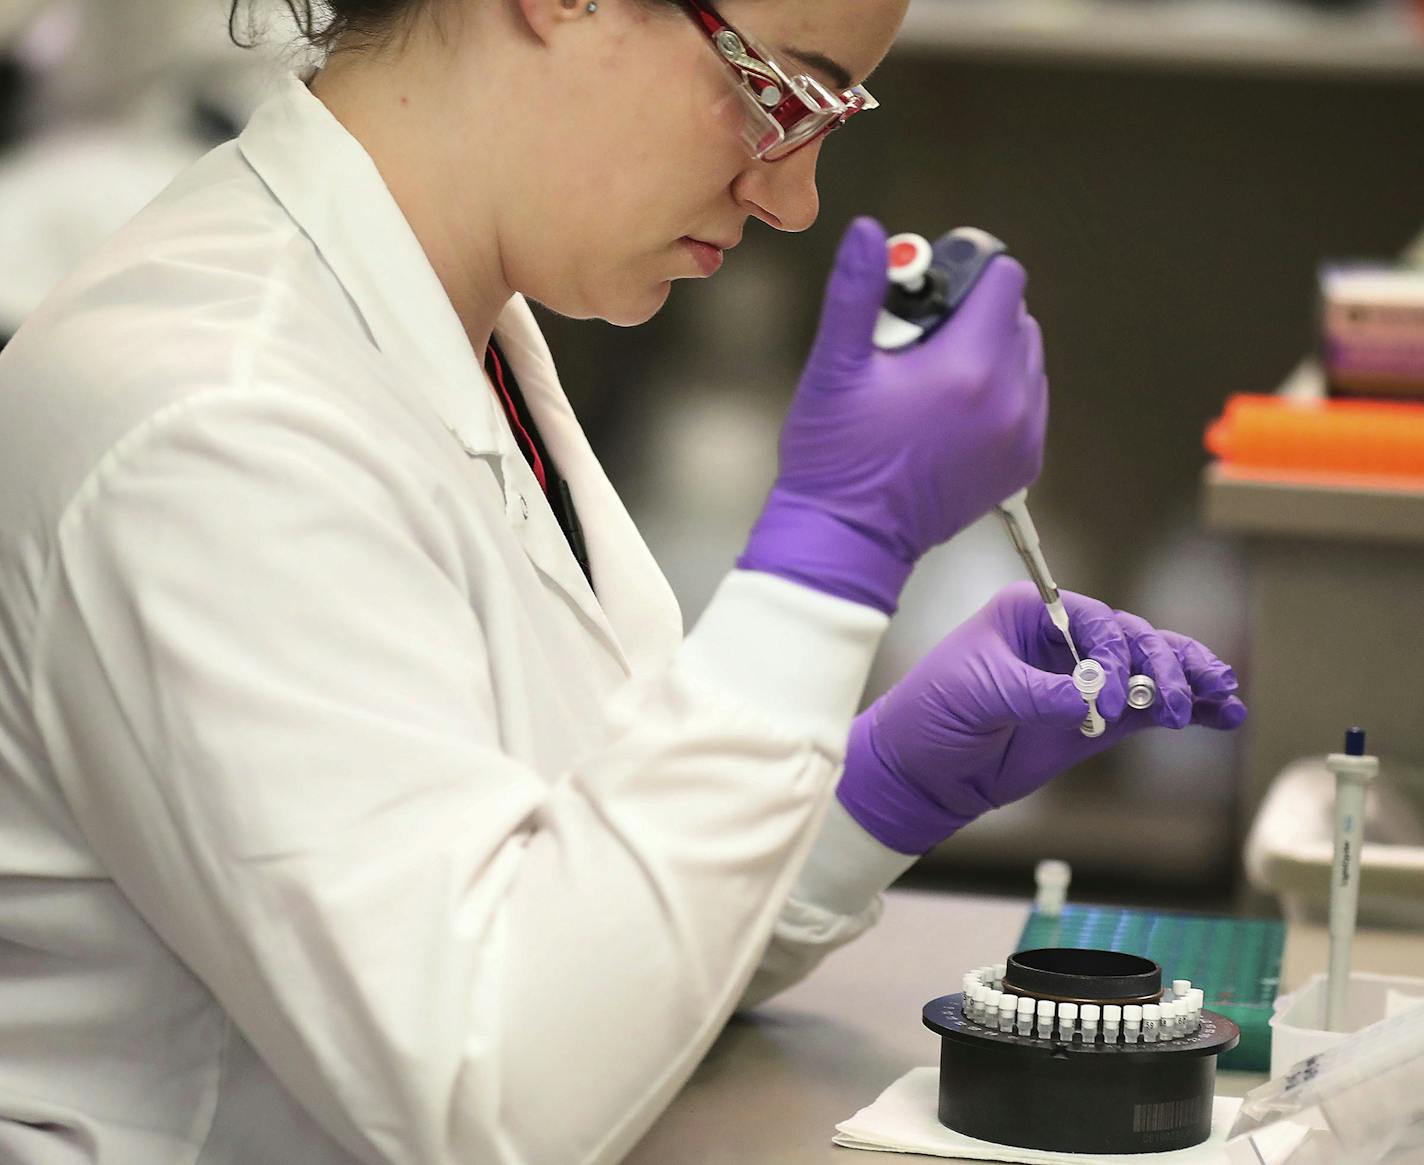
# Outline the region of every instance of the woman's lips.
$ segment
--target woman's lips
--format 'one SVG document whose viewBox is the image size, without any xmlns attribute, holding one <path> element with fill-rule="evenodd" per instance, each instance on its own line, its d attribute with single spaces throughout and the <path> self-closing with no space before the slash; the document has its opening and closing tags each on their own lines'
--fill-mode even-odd
<svg viewBox="0 0 1424 1165">
<path fill-rule="evenodd" d="M 719 248 L 711 244 L 684 236 L 680 241 L 690 252 L 704 276 L 710 276 L 716 273 L 724 261 L 724 252 Z"/>
</svg>

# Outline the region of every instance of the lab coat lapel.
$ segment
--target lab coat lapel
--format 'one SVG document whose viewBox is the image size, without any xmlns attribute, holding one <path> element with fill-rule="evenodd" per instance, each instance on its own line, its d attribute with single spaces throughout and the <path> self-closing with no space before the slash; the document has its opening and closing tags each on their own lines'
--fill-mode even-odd
<svg viewBox="0 0 1424 1165">
<path fill-rule="evenodd" d="M 257 110 L 238 141 L 243 154 L 301 230 L 311 239 L 360 313 L 378 349 L 400 366 L 410 384 L 471 456 L 496 452 L 502 422 L 470 342 L 433 268 L 369 155 L 298 77 L 290 77 L 279 94 Z"/>
<path fill-rule="evenodd" d="M 568 484 L 584 531 L 598 598 L 636 675 L 667 665 L 683 638 L 682 616 L 674 593 L 592 450 L 560 384 L 547 344 L 527 303 L 517 296 L 501 316 L 497 333 L 548 451 Z M 585 582 L 555 525 L 560 547 L 581 583 Z"/>
<path fill-rule="evenodd" d="M 433 268 L 369 155 L 298 78 L 291 78 L 285 91 L 258 110 L 239 140 L 241 151 L 297 224 L 312 240 L 362 316 L 377 348 L 400 368 L 402 384 L 413 388 L 468 457 L 497 457 L 507 520 L 532 564 L 573 604 L 625 671 L 632 670 L 618 636 L 583 575 L 538 484 L 514 441 L 478 358 Z M 528 336 L 517 342 L 513 337 L 536 326 L 527 306 L 517 295 L 496 326 L 502 340 L 505 319 L 516 319 L 510 338 L 519 355 L 510 354 L 517 380 L 550 384 L 562 400 L 541 336 L 537 347 L 549 370 L 525 369 L 535 345 Z M 610 565 L 606 569 L 613 589 L 619 572 Z M 587 487 L 571 486 L 576 498 Z M 600 543 L 600 559 L 611 553 Z"/>
</svg>

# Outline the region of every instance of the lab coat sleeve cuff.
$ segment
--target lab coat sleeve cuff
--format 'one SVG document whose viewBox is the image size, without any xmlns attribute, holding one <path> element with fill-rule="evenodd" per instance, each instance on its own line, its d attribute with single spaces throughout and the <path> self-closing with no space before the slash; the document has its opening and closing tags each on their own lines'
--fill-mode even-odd
<svg viewBox="0 0 1424 1165">
<path fill-rule="evenodd" d="M 821 750 L 838 761 L 844 756 L 850 719 L 856 711 L 876 649 L 889 621 L 884 613 L 864 605 L 838 598 L 763 572 L 735 570 L 726 577 L 683 645 L 681 663 L 691 677 L 740 696 L 790 731 L 810 738 Z"/>
<path fill-rule="evenodd" d="M 794 901 L 841 915 L 857 915 L 870 908 L 876 898 L 919 859 L 919 855 L 908 855 L 889 848 L 871 835 L 845 810 L 838 800 L 832 799 L 817 838 L 791 895 Z"/>
</svg>

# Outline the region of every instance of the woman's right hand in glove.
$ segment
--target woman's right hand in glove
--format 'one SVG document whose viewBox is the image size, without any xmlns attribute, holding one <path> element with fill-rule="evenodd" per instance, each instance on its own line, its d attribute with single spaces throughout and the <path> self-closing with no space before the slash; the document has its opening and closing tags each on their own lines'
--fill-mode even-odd
<svg viewBox="0 0 1424 1165">
<path fill-rule="evenodd" d="M 857 218 L 844 236 L 828 286 L 819 330 L 781 434 L 778 476 L 738 566 L 773 573 L 819 590 L 893 613 L 905 581 L 917 559 L 1038 478 L 1047 416 L 1047 389 L 1040 331 L 1024 304 L 1025 271 L 1010 257 L 996 257 L 952 319 L 919 345 L 889 353 L 873 346 L 874 327 L 888 287 L 885 231 L 871 218 Z"/>
</svg>

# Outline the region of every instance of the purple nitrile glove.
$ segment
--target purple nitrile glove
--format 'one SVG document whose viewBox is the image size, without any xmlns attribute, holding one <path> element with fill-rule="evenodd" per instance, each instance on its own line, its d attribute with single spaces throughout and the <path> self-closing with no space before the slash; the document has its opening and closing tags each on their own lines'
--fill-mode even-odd
<svg viewBox="0 0 1424 1165">
<path fill-rule="evenodd" d="M 906 579 L 917 559 L 1038 478 L 1047 416 L 1047 388 L 1040 331 L 1024 305 L 1025 272 L 1012 258 L 995 257 L 955 316 L 920 345 L 894 352 L 877 350 L 872 336 L 888 283 L 885 232 L 872 218 L 857 218 L 843 238 L 825 298 L 820 328 L 781 433 L 778 477 L 738 566 L 784 577 L 830 594 L 893 612 Z"/>
<path fill-rule="evenodd" d="M 838 796 L 845 808 L 872 836 L 901 853 L 923 853 L 986 811 L 1024 797 L 1062 771 L 1152 723 L 1174 729 L 1196 724 L 1222 729 L 1236 728 L 1247 717 L 1232 670 L 1201 644 L 1183 635 L 1156 629 L 1138 617 L 1077 594 L 1061 592 L 1079 652 L 1102 663 L 1108 680 L 1096 703 L 1109 725 L 1102 737 L 1086 738 L 1079 731 L 1087 707 L 1070 679 L 1074 660 L 1033 586 L 1021 583 L 1009 586 L 943 640 L 892 689 L 854 720 Z M 1137 672 L 1153 676 L 1158 700 L 1149 710 L 1130 709 L 1126 702 L 1126 680 Z"/>
</svg>

